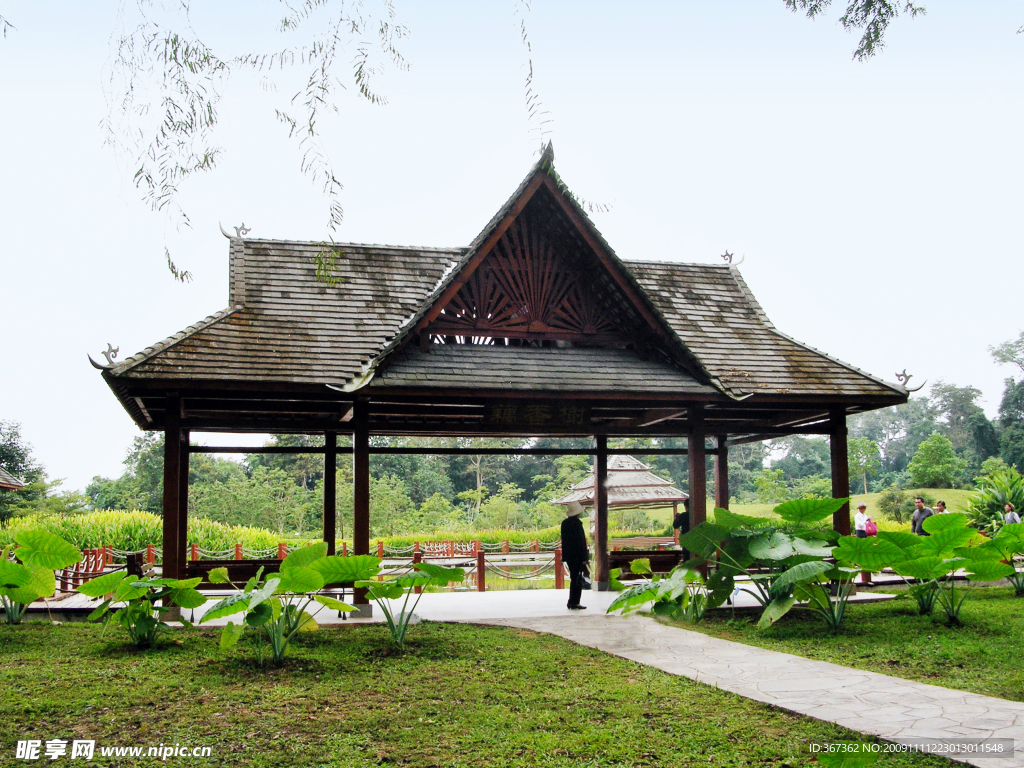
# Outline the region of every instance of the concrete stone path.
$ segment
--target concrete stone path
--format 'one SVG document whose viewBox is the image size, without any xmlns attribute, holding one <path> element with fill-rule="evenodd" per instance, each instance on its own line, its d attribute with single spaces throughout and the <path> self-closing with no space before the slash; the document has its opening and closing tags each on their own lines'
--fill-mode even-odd
<svg viewBox="0 0 1024 768">
<path fill-rule="evenodd" d="M 521 628 L 562 636 L 568 640 L 791 711 L 884 739 L 905 738 L 957 739 L 1014 738 L 1017 750 L 1013 758 L 968 758 L 963 761 L 984 768 L 1024 767 L 1024 704 L 902 679 L 762 649 L 664 625 L 647 616 L 624 616 L 598 614 L 496 619 L 476 619 L 476 623 Z"/>
</svg>

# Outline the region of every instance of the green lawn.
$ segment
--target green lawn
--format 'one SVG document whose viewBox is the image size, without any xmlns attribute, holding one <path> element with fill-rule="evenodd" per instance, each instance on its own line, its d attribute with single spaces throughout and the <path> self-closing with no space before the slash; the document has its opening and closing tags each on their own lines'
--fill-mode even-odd
<svg viewBox="0 0 1024 768">
<path fill-rule="evenodd" d="M 850 604 L 844 628 L 839 635 L 829 635 L 819 617 L 797 608 L 769 630 L 761 632 L 754 626 L 757 616 L 745 615 L 733 621 L 729 611 L 712 611 L 701 624 L 681 626 L 729 640 L 918 681 L 1024 702 L 1024 665 L 1020 664 L 1024 641 L 1024 598 L 1014 598 L 1012 589 L 999 587 L 974 587 L 960 615 L 964 626 L 947 629 L 939 606 L 931 617 L 917 616 L 915 601 L 901 590 L 896 600 L 872 604 Z"/>
<path fill-rule="evenodd" d="M 573 766 L 810 766 L 808 744 L 863 738 L 837 727 L 797 716 L 553 637 L 522 630 L 427 623 L 414 628 L 406 655 L 392 653 L 383 626 L 331 626 L 301 637 L 283 669 L 255 669 L 244 646 L 230 659 L 219 656 L 215 633 L 188 629 L 173 633 L 153 652 L 134 651 L 112 627 L 104 639 L 96 625 L 32 623 L 0 631 L 0 763 L 11 764 L 17 739 L 96 739 L 99 746 L 175 744 L 212 747 L 212 759 L 180 764 L 250 766 Z M 938 759 L 902 756 L 883 762 L 887 766 L 950 766 Z M 91 764 L 129 766 L 158 764 L 153 758 L 99 758 Z"/>
</svg>

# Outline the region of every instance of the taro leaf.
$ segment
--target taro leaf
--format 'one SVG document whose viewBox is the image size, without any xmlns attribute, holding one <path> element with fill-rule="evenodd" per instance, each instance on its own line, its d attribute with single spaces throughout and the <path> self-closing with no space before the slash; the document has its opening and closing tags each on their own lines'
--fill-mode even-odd
<svg viewBox="0 0 1024 768">
<path fill-rule="evenodd" d="M 725 543 L 719 563 L 718 569 L 728 574 L 737 575 L 744 572 L 755 561 L 749 551 L 750 540 L 746 538 L 740 538 L 734 537 Z"/>
<path fill-rule="evenodd" d="M 129 578 L 123 581 L 119 584 L 115 593 L 115 600 L 131 601 L 146 596 L 149 592 L 152 584 L 148 581 Z"/>
<path fill-rule="evenodd" d="M 782 560 L 794 554 L 792 539 L 786 534 L 779 530 L 768 535 L 752 540 L 749 545 L 749 553 L 757 560 Z"/>
<path fill-rule="evenodd" d="M 244 626 L 240 624 L 236 624 L 229 622 L 224 627 L 220 638 L 219 647 L 222 652 L 227 652 L 233 648 L 241 637 L 244 632 Z"/>
<path fill-rule="evenodd" d="M 297 631 L 304 632 L 308 632 L 317 631 L 319 627 L 312 614 L 305 611 L 302 611 L 299 617 L 299 622 Z"/>
<path fill-rule="evenodd" d="M 313 599 L 320 604 L 331 609 L 343 612 L 347 612 L 356 611 L 355 607 L 333 598 L 321 595 L 316 595 Z"/>
<path fill-rule="evenodd" d="M 680 606 L 675 602 L 656 602 L 652 607 L 652 611 L 655 615 L 675 617 L 680 611 Z"/>
<path fill-rule="evenodd" d="M 797 565 L 789 569 L 776 578 L 772 584 L 770 594 L 777 596 L 789 593 L 791 587 L 798 583 L 817 579 L 821 574 L 832 569 L 832 564 L 819 560 Z"/>
<path fill-rule="evenodd" d="M 834 557 L 838 560 L 859 565 L 865 570 L 878 572 L 885 568 L 907 559 L 903 550 L 890 541 L 874 537 L 860 538 L 849 536 L 845 536 L 840 539 L 839 544 L 834 551 Z"/>
<path fill-rule="evenodd" d="M 172 592 L 171 597 L 172 602 L 182 608 L 189 609 L 194 609 L 204 605 L 207 601 L 207 597 L 203 595 L 193 588 L 186 588 Z"/>
<path fill-rule="evenodd" d="M 316 570 L 311 567 L 297 567 L 287 570 L 283 570 L 275 576 L 280 582 L 277 591 L 283 593 L 305 593 L 318 591 L 324 587 L 324 577 Z"/>
<path fill-rule="evenodd" d="M 879 531 L 876 538 L 891 543 L 904 552 L 904 559 L 910 559 L 922 539 L 914 534 L 901 531 L 892 532 L 884 531 Z"/>
<path fill-rule="evenodd" d="M 638 558 L 630 562 L 630 570 L 633 575 L 642 575 L 651 574 L 652 572 L 649 558 Z"/>
<path fill-rule="evenodd" d="M 56 589 L 56 583 L 54 571 L 44 566 L 34 566 L 29 568 L 31 576 L 27 583 L 11 591 L 9 597 L 15 602 L 27 605 L 41 597 L 52 597 Z"/>
<path fill-rule="evenodd" d="M 792 545 L 795 553 L 799 555 L 804 555 L 821 558 L 824 557 L 831 557 L 833 552 L 833 545 L 821 539 L 806 539 L 798 537 L 792 537 Z"/>
<path fill-rule="evenodd" d="M 89 621 L 98 619 L 104 616 L 107 612 L 111 604 L 112 600 L 105 600 L 85 618 Z"/>
<path fill-rule="evenodd" d="M 777 597 L 770 601 L 763 611 L 757 625 L 761 629 L 768 628 L 781 618 L 794 606 L 796 599 L 793 595 L 785 597 Z"/>
<path fill-rule="evenodd" d="M 717 550 L 719 543 L 726 541 L 730 536 L 730 531 L 726 527 L 704 521 L 680 537 L 680 545 L 694 554 L 706 559 Z"/>
<path fill-rule="evenodd" d="M 362 587 L 367 589 L 370 599 L 378 600 L 383 599 L 394 600 L 402 597 L 405 589 L 396 580 L 382 582 L 372 581 L 360 581 L 355 583 L 355 587 Z"/>
<path fill-rule="evenodd" d="M 995 581 L 1005 578 L 1015 572 L 1015 568 L 1011 565 L 995 560 L 970 560 L 963 565 L 967 573 L 969 579 L 973 581 L 980 581 L 984 582 Z"/>
<path fill-rule="evenodd" d="M 732 594 L 735 589 L 735 581 L 733 575 L 717 570 L 710 575 L 707 584 L 710 594 L 710 604 L 716 607 L 723 604 Z"/>
<path fill-rule="evenodd" d="M 445 567 L 429 563 L 420 562 L 413 564 L 413 568 L 418 572 L 429 577 L 428 585 L 442 587 L 447 585 L 452 582 L 464 582 L 465 572 L 462 568 L 454 567 Z"/>
<path fill-rule="evenodd" d="M 310 567 L 318 571 L 323 577 L 325 584 L 346 583 L 370 579 L 379 573 L 381 559 L 377 557 L 368 555 L 357 555 L 355 556 L 331 556 L 315 561 Z"/>
<path fill-rule="evenodd" d="M 203 577 L 195 577 L 190 579 L 172 581 L 172 586 L 177 589 L 193 589 L 201 583 Z"/>
<path fill-rule="evenodd" d="M 1011 561 L 1015 555 L 1024 550 L 1018 548 L 1018 544 L 1013 537 L 1001 537 L 997 535 L 994 539 L 989 540 L 977 547 L 973 548 L 969 548 L 969 551 L 977 553 L 977 557 L 973 555 L 971 559 L 993 559 Z M 956 551 L 959 555 L 960 548 Z"/>
<path fill-rule="evenodd" d="M 848 498 L 840 499 L 801 499 L 785 502 L 774 509 L 775 514 L 788 522 L 801 525 L 806 525 L 820 521 L 832 515 L 840 509 L 842 505 L 848 502 Z"/>
<path fill-rule="evenodd" d="M 868 749 L 866 744 L 854 742 L 832 742 L 832 745 L 849 745 L 849 751 L 821 753 L 816 754 L 818 764 L 823 768 L 868 768 L 877 764 L 880 757 L 881 752 Z"/>
<path fill-rule="evenodd" d="M 1009 524 L 1002 527 L 992 541 L 999 542 L 1003 551 L 1011 551 L 1015 554 L 1020 553 L 1024 553 L 1024 523 L 1018 524 Z"/>
<path fill-rule="evenodd" d="M 943 513 L 945 514 L 931 515 L 922 522 L 921 527 L 928 533 L 933 535 L 939 532 L 952 528 L 966 528 L 968 521 L 967 515 L 963 513 Z"/>
<path fill-rule="evenodd" d="M 203 615 L 199 622 L 201 624 L 214 619 L 235 614 L 246 610 L 248 607 L 250 595 L 243 593 L 236 593 L 226 597 L 217 603 L 208 611 Z"/>
<path fill-rule="evenodd" d="M 59 570 L 81 561 L 82 555 L 80 551 L 59 536 L 43 530 L 34 529 L 30 530 L 21 530 L 16 533 L 15 539 L 19 546 L 15 554 L 25 565 L 45 567 L 51 570 Z"/>
<path fill-rule="evenodd" d="M 628 588 L 618 579 L 622 574 L 622 568 L 614 568 L 609 571 L 609 591 L 620 592 Z"/>
<path fill-rule="evenodd" d="M 258 580 L 256 576 L 251 576 L 248 580 L 242 590 L 245 593 L 250 593 L 256 586 Z"/>
<path fill-rule="evenodd" d="M 321 541 L 294 551 L 289 554 L 281 563 L 280 568 L 280 572 L 286 572 L 293 569 L 308 567 L 318 560 L 322 559 L 326 557 L 328 546 L 327 541 Z"/>
<path fill-rule="evenodd" d="M 100 597 L 107 594 L 116 592 L 120 584 L 127 579 L 135 577 L 130 577 L 123 571 L 115 571 L 98 577 L 87 582 L 78 587 L 78 592 L 89 597 Z"/>
<path fill-rule="evenodd" d="M 744 528 L 756 528 L 771 525 L 774 521 L 769 518 L 763 518 L 737 514 L 721 508 L 714 508 L 714 523 L 729 529 Z"/>
<path fill-rule="evenodd" d="M 265 584 L 248 595 L 249 599 L 249 610 L 253 609 L 258 605 L 268 600 L 276 593 L 282 591 L 280 588 L 280 579 L 277 573 L 273 577 L 269 578 Z"/>
<path fill-rule="evenodd" d="M 213 568 L 209 573 L 208 578 L 211 583 L 230 583 L 228 571 L 226 567 Z"/>
<path fill-rule="evenodd" d="M 262 626 L 270 621 L 273 616 L 273 611 L 271 607 L 268 603 L 264 602 L 259 604 L 247 613 L 244 619 L 245 624 L 249 626 L 256 627 Z"/>
<path fill-rule="evenodd" d="M 965 527 L 944 528 L 930 536 L 922 538 L 915 551 L 915 555 L 919 557 L 951 557 L 956 548 L 965 545 L 973 539 L 975 533 L 973 529 Z"/>
<path fill-rule="evenodd" d="M 940 557 L 930 556 L 921 557 L 896 563 L 892 567 L 897 574 L 911 578 L 927 581 L 940 578 L 955 568 L 962 561 L 958 558 L 954 560 L 945 559 Z"/>
<path fill-rule="evenodd" d="M 29 583 L 32 578 L 32 571 L 24 565 L 18 563 L 12 562 L 7 559 L 7 550 L 3 550 L 3 556 L 0 560 L 0 594 L 9 595 L 10 592 Z"/>
<path fill-rule="evenodd" d="M 660 585 L 650 582 L 645 582 L 635 586 L 619 594 L 609 606 L 606 613 L 610 613 L 621 608 L 625 614 L 655 600 Z"/>
<path fill-rule="evenodd" d="M 658 582 L 658 589 L 656 595 L 656 599 L 660 601 L 663 600 L 674 601 L 689 589 L 689 584 L 699 579 L 699 576 L 692 571 L 683 569 L 675 568 L 667 578 Z"/>
</svg>

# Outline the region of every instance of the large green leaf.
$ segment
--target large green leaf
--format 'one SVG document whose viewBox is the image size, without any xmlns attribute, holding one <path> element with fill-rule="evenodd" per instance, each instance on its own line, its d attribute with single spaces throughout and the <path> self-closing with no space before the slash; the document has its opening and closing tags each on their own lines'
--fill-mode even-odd
<svg viewBox="0 0 1024 768">
<path fill-rule="evenodd" d="M 792 537 L 792 544 L 795 554 L 819 558 L 832 556 L 834 545 L 826 541 L 819 539 L 806 539 L 798 537 Z"/>
<path fill-rule="evenodd" d="M 237 643 L 244 632 L 244 626 L 240 624 L 236 624 L 229 622 L 224 627 L 220 638 L 219 647 L 222 652 L 226 652 L 232 649 Z"/>
<path fill-rule="evenodd" d="M 969 560 L 962 566 L 967 573 L 969 579 L 973 581 L 996 581 L 1007 577 L 1015 572 L 1014 566 L 995 560 Z"/>
<path fill-rule="evenodd" d="M 1002 538 L 997 536 L 976 547 L 968 549 L 973 552 L 978 553 L 970 559 L 992 559 L 1012 561 L 1015 555 L 1021 552 L 1017 547 L 1014 537 L 1010 537 Z"/>
<path fill-rule="evenodd" d="M 366 588 L 369 599 L 378 600 L 384 599 L 391 600 L 400 599 L 404 593 L 404 587 L 395 580 L 382 582 L 372 581 L 366 581 L 356 582 L 355 586 Z"/>
<path fill-rule="evenodd" d="M 652 573 L 650 558 L 637 558 L 637 559 L 630 561 L 630 572 L 635 575 L 647 575 Z"/>
<path fill-rule="evenodd" d="M 783 560 L 793 555 L 794 551 L 791 537 L 783 532 L 777 531 L 751 540 L 748 547 L 750 555 L 756 560 L 760 561 L 771 560 Z"/>
<path fill-rule="evenodd" d="M 316 561 L 310 566 L 319 572 L 323 576 L 325 584 L 339 584 L 371 579 L 379 572 L 381 559 L 377 557 L 368 555 L 358 555 L 356 556 L 330 556 Z"/>
<path fill-rule="evenodd" d="M 954 560 L 933 556 L 910 559 L 897 563 L 892 566 L 895 572 L 900 575 L 925 581 L 940 578 L 955 568 L 962 560 L 958 558 Z"/>
<path fill-rule="evenodd" d="M 953 528 L 967 528 L 968 524 L 968 518 L 966 514 L 962 513 L 946 513 L 928 516 L 920 526 L 928 533 L 934 535 L 941 531 Z"/>
<path fill-rule="evenodd" d="M 280 566 L 280 572 L 286 572 L 293 569 L 308 567 L 318 560 L 326 557 L 328 546 L 327 541 L 321 541 L 294 551 L 289 554 L 282 562 Z"/>
<path fill-rule="evenodd" d="M 848 502 L 848 498 L 840 499 L 802 499 L 785 502 L 774 509 L 775 514 L 788 522 L 801 525 L 806 525 L 820 521 L 832 515 L 840 509 L 842 505 Z"/>
<path fill-rule="evenodd" d="M 230 583 L 230 578 L 226 567 L 219 567 L 211 570 L 208 575 L 209 581 L 212 583 Z"/>
<path fill-rule="evenodd" d="M 710 592 L 710 604 L 716 607 L 722 605 L 729 598 L 735 590 L 735 580 L 733 575 L 717 570 L 710 575 L 707 583 L 707 587 Z"/>
<path fill-rule="evenodd" d="M 703 558 L 707 558 L 717 550 L 719 543 L 726 541 L 730 535 L 729 529 L 724 526 L 704 521 L 680 537 L 680 543 L 683 548 Z"/>
<path fill-rule="evenodd" d="M 425 575 L 430 578 L 429 586 L 446 586 L 452 582 L 464 582 L 465 572 L 462 568 L 454 567 L 445 567 L 430 563 L 421 562 L 413 564 L 413 568 L 421 574 Z"/>
<path fill-rule="evenodd" d="M 644 583 L 634 586 L 618 594 L 616 598 L 609 606 L 606 613 L 610 613 L 617 610 L 622 609 L 624 614 L 656 600 L 659 585 L 651 582 Z"/>
<path fill-rule="evenodd" d="M 789 593 L 791 587 L 798 583 L 815 580 L 827 571 L 832 570 L 832 564 L 818 560 L 797 565 L 784 572 L 774 580 L 770 591 L 771 595 L 784 595 Z"/>
<path fill-rule="evenodd" d="M 201 624 L 219 618 L 242 612 L 248 610 L 250 595 L 243 593 L 236 593 L 226 597 L 217 603 L 208 611 L 203 615 L 199 622 Z"/>
<path fill-rule="evenodd" d="M 19 547 L 15 554 L 25 565 L 46 567 L 52 570 L 60 570 L 80 561 L 82 556 L 79 550 L 59 536 L 44 530 L 34 529 L 19 530 L 14 536 Z"/>
<path fill-rule="evenodd" d="M 107 594 L 116 592 L 121 583 L 127 579 L 134 581 L 134 577 L 130 577 L 123 571 L 115 571 L 100 576 L 85 583 L 78 587 L 78 592 L 90 597 L 100 597 Z"/>
<path fill-rule="evenodd" d="M 5 549 L 0 560 L 0 594 L 9 595 L 10 592 L 29 583 L 32 577 L 32 571 L 26 566 L 18 563 L 12 562 L 7 559 L 7 550 Z"/>
<path fill-rule="evenodd" d="M 880 531 L 877 535 L 877 539 L 889 542 L 903 551 L 905 560 L 911 558 L 922 538 L 914 534 L 901 531 L 892 532 L 884 531 Z"/>
<path fill-rule="evenodd" d="M 754 563 L 754 559 L 749 552 L 749 546 L 751 539 L 747 537 L 732 537 L 724 544 L 717 569 L 726 574 L 735 575 L 745 573 L 747 568 Z"/>
<path fill-rule="evenodd" d="M 955 549 L 966 544 L 972 540 L 976 532 L 972 528 L 965 527 L 948 527 L 940 530 L 928 537 L 922 537 L 914 554 L 920 557 L 949 557 L 953 555 Z"/>
<path fill-rule="evenodd" d="M 280 582 L 277 590 L 282 593 L 305 593 L 318 591 L 323 588 L 325 582 L 323 577 L 318 571 L 311 567 L 294 567 L 288 570 L 282 570 L 278 575 Z"/>
<path fill-rule="evenodd" d="M 9 598 L 15 602 L 27 605 L 41 597 L 52 597 L 56 589 L 56 583 L 54 571 L 44 566 L 29 567 L 30 578 L 27 583 L 12 590 L 9 594 Z"/>
<path fill-rule="evenodd" d="M 320 604 L 328 608 L 342 612 L 351 612 L 357 609 L 353 606 L 331 597 L 320 595 L 316 595 L 313 599 Z"/>
<path fill-rule="evenodd" d="M 772 525 L 774 521 L 769 518 L 756 517 L 738 514 L 722 508 L 715 508 L 713 522 L 730 530 L 738 528 L 757 528 Z"/>
<path fill-rule="evenodd" d="M 204 605 L 208 598 L 193 588 L 188 588 L 173 591 L 170 598 L 176 605 L 182 608 L 189 609 L 194 609 Z"/>
<path fill-rule="evenodd" d="M 668 577 L 656 583 L 658 587 L 656 598 L 660 600 L 674 601 L 689 590 L 689 584 L 701 581 L 699 573 L 686 569 L 677 568 L 672 571 Z"/>
<path fill-rule="evenodd" d="M 782 617 L 794 606 L 796 599 L 793 595 L 784 597 L 777 597 L 770 601 L 762 613 L 757 626 L 762 629 L 768 628 Z"/>
<path fill-rule="evenodd" d="M 265 625 L 273 619 L 273 610 L 270 604 L 263 602 L 254 607 L 245 615 L 244 622 L 247 626 L 257 627 Z"/>
<path fill-rule="evenodd" d="M 878 572 L 908 558 L 903 550 L 890 541 L 874 537 L 860 538 L 846 535 L 839 540 L 839 546 L 835 548 L 833 555 L 838 560 L 859 565 L 862 569 L 874 572 Z"/>
</svg>

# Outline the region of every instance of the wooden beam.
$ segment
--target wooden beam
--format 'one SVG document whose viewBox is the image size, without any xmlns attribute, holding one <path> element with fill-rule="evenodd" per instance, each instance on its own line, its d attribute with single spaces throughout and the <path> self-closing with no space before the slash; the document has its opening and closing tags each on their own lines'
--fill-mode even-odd
<svg viewBox="0 0 1024 768">
<path fill-rule="evenodd" d="M 706 521 L 706 461 L 705 438 L 703 431 L 703 406 L 696 406 L 692 409 L 690 418 L 691 432 L 688 438 L 689 446 L 688 460 L 689 478 L 689 493 L 690 523 L 692 528 Z"/>
<path fill-rule="evenodd" d="M 651 409 L 646 412 L 641 419 L 637 420 L 636 427 L 642 427 L 649 426 L 682 416 L 686 413 L 686 409 L 670 408 L 663 408 L 659 409 Z"/>
<path fill-rule="evenodd" d="M 831 414 L 830 419 L 831 430 L 830 443 L 832 491 L 833 498 L 848 498 L 850 493 L 846 416 L 844 408 L 835 408 Z M 848 500 L 833 514 L 833 529 L 843 535 L 850 536 L 850 505 Z"/>
<path fill-rule="evenodd" d="M 337 467 L 337 432 L 330 431 L 325 433 L 324 473 L 323 480 L 324 485 L 323 530 L 324 539 L 327 543 L 329 556 L 335 554 L 336 540 L 336 497 L 337 487 L 336 483 Z"/>
<path fill-rule="evenodd" d="M 608 460 L 607 437 L 602 435 L 594 437 L 595 473 L 595 513 L 596 517 L 595 532 L 595 569 L 594 580 L 599 591 L 607 591 L 609 586 L 608 523 L 607 458 Z"/>
<path fill-rule="evenodd" d="M 715 474 L 715 506 L 724 509 L 729 509 L 729 497 L 730 493 L 729 486 L 728 457 L 727 436 L 719 435 L 716 439 L 718 450 L 714 458 Z"/>
<path fill-rule="evenodd" d="M 163 487 L 163 539 L 163 577 L 178 579 L 182 575 L 183 557 L 179 560 L 179 531 L 181 450 L 180 401 L 177 397 L 169 397 L 165 433 Z"/>
</svg>

